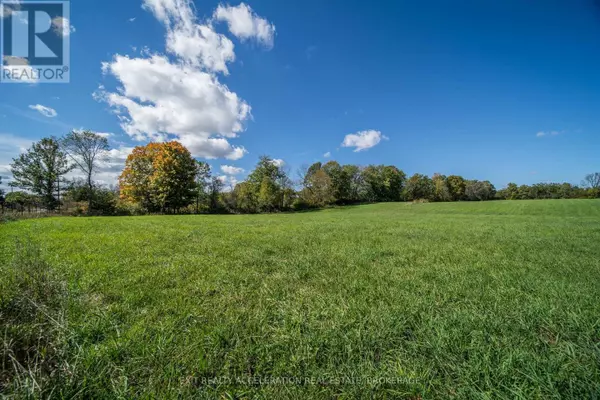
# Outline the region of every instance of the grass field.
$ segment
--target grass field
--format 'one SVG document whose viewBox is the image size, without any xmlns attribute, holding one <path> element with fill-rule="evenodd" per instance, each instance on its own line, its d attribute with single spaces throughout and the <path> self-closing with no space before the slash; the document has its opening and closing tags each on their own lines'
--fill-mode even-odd
<svg viewBox="0 0 600 400">
<path fill-rule="evenodd" d="M 522 399 L 596 398 L 600 397 L 600 200 L 549 200 L 472 203 L 418 204 L 379 204 L 293 214 L 242 216 L 160 216 L 100 218 L 55 218 L 23 221 L 0 225 L 0 257 L 6 265 L 15 253 L 15 238 L 28 237 L 40 247 L 43 257 L 68 284 L 72 299 L 67 312 L 70 375 L 54 390 L 53 397 L 108 398 L 299 398 Z"/>
</svg>

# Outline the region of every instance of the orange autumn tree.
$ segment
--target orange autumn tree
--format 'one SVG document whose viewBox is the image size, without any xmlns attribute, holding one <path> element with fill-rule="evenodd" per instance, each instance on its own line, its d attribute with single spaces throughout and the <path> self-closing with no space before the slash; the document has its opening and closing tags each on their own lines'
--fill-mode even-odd
<svg viewBox="0 0 600 400">
<path fill-rule="evenodd" d="M 151 143 L 145 146 L 137 146 L 128 157 L 123 171 L 119 179 L 120 189 L 120 198 L 124 201 L 138 205 L 149 211 L 176 212 L 192 203 L 196 196 L 196 186 L 195 179 L 197 171 L 197 164 L 187 149 L 177 141 L 162 143 Z"/>
</svg>

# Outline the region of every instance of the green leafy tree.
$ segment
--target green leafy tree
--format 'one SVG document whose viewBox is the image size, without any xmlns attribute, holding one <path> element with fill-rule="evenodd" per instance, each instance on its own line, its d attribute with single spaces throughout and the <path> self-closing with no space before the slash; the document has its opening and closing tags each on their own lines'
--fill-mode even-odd
<svg viewBox="0 0 600 400">
<path fill-rule="evenodd" d="M 93 201 L 94 197 L 94 188 L 93 175 L 98 167 L 98 163 L 106 156 L 109 149 L 108 141 L 106 137 L 97 134 L 90 131 L 72 131 L 63 138 L 61 142 L 63 148 L 65 152 L 79 169 L 85 174 L 86 178 L 88 194 L 88 211 L 91 212 L 94 207 Z"/>
<path fill-rule="evenodd" d="M 402 193 L 406 177 L 405 173 L 394 166 L 375 165 L 371 165 L 362 170 L 363 181 L 366 187 L 366 193 L 367 201 L 381 202 L 394 201 L 401 201 Z"/>
<path fill-rule="evenodd" d="M 448 176 L 446 180 L 452 201 L 459 201 L 465 199 L 465 194 L 466 182 L 464 178 L 460 176 L 454 175 L 450 175 L 452 176 Z"/>
<path fill-rule="evenodd" d="M 52 137 L 42 139 L 17 158 L 13 159 L 11 169 L 16 186 L 34 193 L 40 196 L 43 204 L 47 210 L 54 210 L 58 206 L 59 202 L 55 196 L 60 189 L 60 182 L 63 176 L 74 168 L 68 161 L 68 157 L 62 149 L 58 141 Z"/>
<path fill-rule="evenodd" d="M 20 212 L 24 212 L 26 210 L 31 211 L 32 208 L 36 206 L 37 200 L 36 196 L 30 194 L 23 191 L 16 191 L 7 194 L 5 199 L 6 205 L 9 208 Z"/>
<path fill-rule="evenodd" d="M 505 194 L 503 197 L 508 200 L 514 200 L 518 199 L 519 190 L 517 185 L 516 184 L 512 182 L 508 184 L 506 189 L 505 190 Z"/>
<path fill-rule="evenodd" d="M 256 194 L 258 203 L 260 209 L 266 211 L 273 211 L 277 209 L 281 209 L 284 205 L 284 193 L 287 188 L 291 187 L 291 181 L 282 167 L 278 165 L 269 156 L 261 156 L 257 165 L 248 177 L 246 181 L 251 185 Z"/>
<path fill-rule="evenodd" d="M 94 184 L 92 188 L 92 209 L 95 213 L 99 213 L 103 215 L 111 215 L 115 213 L 118 200 L 118 193 L 111 189 L 100 185 Z M 89 208 L 90 194 L 87 180 L 81 179 L 75 179 L 70 182 L 65 191 L 65 199 L 78 203 L 81 202 L 87 202 Z M 88 212 L 90 211 L 88 207 Z"/>
<path fill-rule="evenodd" d="M 347 203 L 350 201 L 351 184 L 350 177 L 345 169 L 337 161 L 330 161 L 322 166 L 322 170 L 328 175 L 331 180 L 332 186 L 332 193 L 335 202 L 342 204 Z"/>
<path fill-rule="evenodd" d="M 369 190 L 363 178 L 362 170 L 358 166 L 349 164 L 342 167 L 344 173 L 348 178 L 349 184 L 349 188 L 348 203 L 356 203 L 360 202 L 367 201 L 368 194 Z"/>
<path fill-rule="evenodd" d="M 405 188 L 405 200 L 409 201 L 420 200 L 434 200 L 434 192 L 435 190 L 433 182 L 428 176 L 416 173 L 407 180 Z"/>
<path fill-rule="evenodd" d="M 446 176 L 436 173 L 432 179 L 434 187 L 434 200 L 440 202 L 445 202 L 452 201 L 452 196 L 448 185 Z"/>
<path fill-rule="evenodd" d="M 279 198 L 281 193 L 275 181 L 274 181 L 265 175 L 259 187 L 258 196 L 258 204 L 261 211 L 267 212 L 271 212 L 277 209 L 279 204 Z"/>
<path fill-rule="evenodd" d="M 490 200 L 494 199 L 496 194 L 496 190 L 493 184 L 488 181 L 482 181 L 475 180 L 471 181 L 468 181 L 466 186 L 465 193 L 467 200 L 476 201 L 483 201 Z"/>
<path fill-rule="evenodd" d="M 310 175 L 307 175 L 301 195 L 305 202 L 312 207 L 321 207 L 333 203 L 335 199 L 333 194 L 334 190 L 332 180 L 322 168 L 317 170 L 313 169 Z"/>
<path fill-rule="evenodd" d="M 251 183 L 247 182 L 242 182 L 235 185 L 234 192 L 236 207 L 237 210 L 243 213 L 255 213 L 259 211 L 258 194 Z"/>
</svg>

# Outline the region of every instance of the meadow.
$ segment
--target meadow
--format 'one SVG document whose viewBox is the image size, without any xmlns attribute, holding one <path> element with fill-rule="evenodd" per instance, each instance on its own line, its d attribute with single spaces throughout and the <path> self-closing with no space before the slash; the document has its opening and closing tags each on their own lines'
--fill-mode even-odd
<svg viewBox="0 0 600 400">
<path fill-rule="evenodd" d="M 600 200 L 539 200 L 416 204 L 392 203 L 346 207 L 294 214 L 48 218 L 0 224 L 0 264 L 5 290 L 12 288 L 7 274 L 25 261 L 37 257 L 52 270 L 52 278 L 64 282 L 66 297 L 54 340 L 62 350 L 41 382 L 15 377 L 7 350 L 11 338 L 5 332 L 0 393 L 59 398 L 218 398 L 313 399 L 395 398 L 418 399 L 583 399 L 600 397 Z M 25 242 L 40 252 L 18 250 Z"/>
</svg>

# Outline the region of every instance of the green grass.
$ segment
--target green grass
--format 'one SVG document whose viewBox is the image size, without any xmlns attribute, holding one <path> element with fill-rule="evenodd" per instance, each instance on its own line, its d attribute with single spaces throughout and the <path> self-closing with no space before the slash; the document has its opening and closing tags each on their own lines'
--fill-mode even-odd
<svg viewBox="0 0 600 400">
<path fill-rule="evenodd" d="M 600 200 L 549 200 L 475 203 L 419 204 L 380 204 L 293 214 L 242 216 L 162 216 L 98 218 L 55 218 L 23 221 L 0 225 L 0 260 L 11 260 L 15 251 L 15 238 L 29 236 L 41 247 L 44 260 L 62 274 L 77 301 L 67 311 L 72 379 L 61 380 L 52 396 L 90 398 L 300 398 L 522 399 L 597 398 L 600 394 Z M 301 380 L 290 384 L 276 384 L 283 377 Z"/>
</svg>

